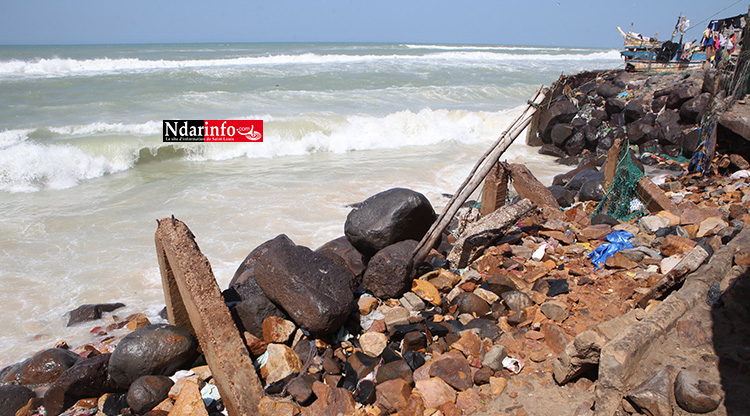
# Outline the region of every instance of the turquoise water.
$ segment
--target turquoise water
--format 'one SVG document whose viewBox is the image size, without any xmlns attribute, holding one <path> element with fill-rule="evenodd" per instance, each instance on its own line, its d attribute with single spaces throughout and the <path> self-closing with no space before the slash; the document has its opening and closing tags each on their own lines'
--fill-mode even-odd
<svg viewBox="0 0 750 416">
<path fill-rule="evenodd" d="M 0 46 L 0 209 L 0 283 L 5 289 L 0 295 L 0 365 L 15 361 L 65 338 L 73 346 L 87 341 L 89 324 L 67 330 L 65 312 L 82 304 L 121 301 L 129 306 L 118 315 L 144 311 L 154 316 L 164 304 L 153 241 L 156 219 L 174 214 L 191 226 L 223 289 L 244 256 L 257 245 L 283 232 L 312 249 L 342 234 L 347 205 L 394 186 L 405 186 L 424 193 L 438 209 L 447 202 L 441 194 L 454 192 L 478 157 L 516 115 L 540 84 L 550 84 L 562 73 L 622 67 L 617 50 L 465 45 L 361 44 L 196 44 L 192 45 Z M 163 119 L 263 119 L 264 143 L 162 143 Z M 509 160 L 526 164 L 544 181 L 563 170 L 519 141 L 506 153 Z"/>
</svg>

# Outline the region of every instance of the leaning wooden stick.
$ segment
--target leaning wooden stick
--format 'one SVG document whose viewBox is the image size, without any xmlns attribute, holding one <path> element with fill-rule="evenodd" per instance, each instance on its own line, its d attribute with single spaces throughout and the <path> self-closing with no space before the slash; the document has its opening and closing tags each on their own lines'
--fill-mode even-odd
<svg viewBox="0 0 750 416">
<path fill-rule="evenodd" d="M 422 262 L 459 209 L 468 198 L 482 182 L 492 167 L 515 139 L 530 123 L 538 105 L 544 100 L 543 85 L 538 88 L 533 97 L 523 111 L 500 136 L 496 141 L 480 158 L 440 215 L 419 243 L 413 252 L 409 267 L 412 268 Z"/>
</svg>

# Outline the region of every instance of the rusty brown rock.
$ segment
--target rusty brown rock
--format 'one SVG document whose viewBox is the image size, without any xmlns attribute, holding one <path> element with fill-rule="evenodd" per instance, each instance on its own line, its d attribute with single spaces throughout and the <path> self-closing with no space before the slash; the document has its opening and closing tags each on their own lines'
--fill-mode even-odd
<svg viewBox="0 0 750 416">
<path fill-rule="evenodd" d="M 277 316 L 269 316 L 264 320 L 262 325 L 263 331 L 263 340 L 267 343 L 279 343 L 283 344 L 288 342 L 296 329 L 296 325 L 292 322 Z"/>
<path fill-rule="evenodd" d="M 431 367 L 429 373 L 431 377 L 437 377 L 444 381 L 454 388 L 461 391 L 466 390 L 471 388 L 473 384 L 473 380 L 471 376 L 471 372 L 468 365 L 463 357 L 450 354 L 445 354 L 434 361 Z"/>
<path fill-rule="evenodd" d="M 454 403 L 456 398 L 456 391 L 443 380 L 437 377 L 432 377 L 428 379 L 416 381 L 415 389 L 423 399 L 425 407 L 435 409 L 447 403 Z"/>
<path fill-rule="evenodd" d="M 682 254 L 688 252 L 694 248 L 696 244 L 696 242 L 688 238 L 678 236 L 673 234 L 668 234 L 664 239 L 661 245 L 660 250 L 663 255 L 668 257 L 677 254 Z"/>
<path fill-rule="evenodd" d="M 379 384 L 376 387 L 376 403 L 389 412 L 395 412 L 405 408 L 411 395 L 412 388 L 406 381 L 399 379 L 392 379 Z"/>
</svg>

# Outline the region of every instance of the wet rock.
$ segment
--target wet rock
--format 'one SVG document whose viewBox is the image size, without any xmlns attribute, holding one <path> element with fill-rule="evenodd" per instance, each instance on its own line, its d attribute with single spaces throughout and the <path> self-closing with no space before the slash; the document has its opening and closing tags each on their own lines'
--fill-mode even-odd
<svg viewBox="0 0 750 416">
<path fill-rule="evenodd" d="M 423 399 L 425 407 L 435 409 L 447 403 L 454 403 L 456 398 L 456 391 L 444 381 L 437 377 L 432 377 L 425 380 L 420 380 L 416 382 L 415 389 Z"/>
<path fill-rule="evenodd" d="M 466 361 L 463 357 L 450 354 L 446 354 L 436 359 L 431 365 L 429 373 L 430 377 L 438 377 L 447 383 L 452 387 L 460 391 L 466 390 L 472 387 L 473 381 L 469 367 Z"/>
<path fill-rule="evenodd" d="M 198 355 L 198 343 L 196 337 L 185 330 L 168 324 L 157 324 L 144 327 L 125 336 L 119 343 L 109 359 L 109 373 L 113 380 L 122 386 L 128 386 L 139 377 L 146 375 L 171 375 L 178 369 L 191 364 Z"/>
<path fill-rule="evenodd" d="M 667 416 L 672 415 L 671 399 L 672 395 L 671 390 L 672 386 L 670 372 L 667 368 L 663 368 L 641 384 L 641 385 L 628 393 L 628 400 L 645 413 L 655 416 Z"/>
<path fill-rule="evenodd" d="M 286 235 L 282 234 L 275 238 L 267 241 L 257 247 L 250 252 L 239 266 L 229 284 L 229 288 L 223 294 L 227 301 L 242 301 L 260 295 L 265 296 L 255 280 L 255 268 L 258 258 L 270 247 L 280 244 L 291 244 L 292 242 Z M 258 321 L 258 329 L 260 326 L 264 318 Z M 253 334 L 261 338 L 262 335 Z"/>
<path fill-rule="evenodd" d="M 674 387 L 674 394 L 677 404 L 683 409 L 692 413 L 707 413 L 717 409 L 722 399 L 720 387 L 713 383 L 701 379 L 695 374 L 682 369 L 678 374 L 675 380 Z"/>
<path fill-rule="evenodd" d="M 550 300 L 542 304 L 540 308 L 541 312 L 549 319 L 553 321 L 560 322 L 564 320 L 568 317 L 568 308 L 566 303 L 554 300 Z"/>
<path fill-rule="evenodd" d="M 252 295 L 238 304 L 233 306 L 231 310 L 238 321 L 238 325 L 241 329 L 250 333 L 259 338 L 263 339 L 263 332 L 262 323 L 269 317 L 273 316 L 285 319 L 289 316 L 276 306 L 272 301 L 262 294 Z"/>
<path fill-rule="evenodd" d="M 384 350 L 388 343 L 388 339 L 385 334 L 377 332 L 370 331 L 365 333 L 360 336 L 359 340 L 362 350 L 368 355 L 375 357 L 379 356 Z"/>
<path fill-rule="evenodd" d="M 490 312 L 490 305 L 483 299 L 474 293 L 468 292 L 464 292 L 457 296 L 454 301 L 458 308 L 458 313 L 462 314 L 465 313 L 469 314 L 476 313 L 477 316 L 481 316 Z"/>
<path fill-rule="evenodd" d="M 125 306 L 123 303 L 109 303 L 105 304 L 88 304 L 82 305 L 75 309 L 68 312 L 69 314 L 69 319 L 67 325 L 68 327 L 78 323 L 95 320 L 101 318 L 103 312 L 110 312 Z"/>
<path fill-rule="evenodd" d="M 34 385 L 51 384 L 65 371 L 82 359 L 78 354 L 66 349 L 56 348 L 52 348 L 40 352 L 29 358 L 6 369 L 0 382 L 6 383 L 10 383 L 14 382 L 23 385 Z"/>
<path fill-rule="evenodd" d="M 552 128 L 559 123 L 567 123 L 571 121 L 578 111 L 577 107 L 569 100 L 565 99 L 561 99 L 551 104 L 547 111 L 546 111 L 541 115 L 539 123 L 539 131 L 544 142 L 549 143 L 551 142 L 550 133 Z"/>
<path fill-rule="evenodd" d="M 408 269 L 408 263 L 411 258 L 411 254 L 416 247 L 418 242 L 414 240 L 404 240 L 388 246 L 377 252 L 370 261 L 364 274 L 362 282 L 363 287 L 377 297 L 382 299 L 391 298 L 397 298 L 406 292 L 411 288 L 413 277 L 412 271 Z"/>
<path fill-rule="evenodd" d="M 367 199 L 357 208 L 351 211 L 347 217 L 345 225 L 345 235 L 355 248 L 367 257 L 371 257 L 378 251 L 397 242 L 407 240 L 420 240 L 437 217 L 430 203 L 425 196 L 412 190 L 401 188 L 394 188 L 375 195 Z"/>
<path fill-rule="evenodd" d="M 569 191 L 562 186 L 558 185 L 553 185 L 548 187 L 553 196 L 561 207 L 565 208 L 571 206 L 575 201 L 575 194 Z"/>
<path fill-rule="evenodd" d="M 94 396 L 99 396 L 106 393 L 125 393 L 129 384 L 118 383 L 111 375 L 112 369 L 110 364 L 112 353 L 98 355 L 88 359 L 80 361 L 72 367 L 66 370 L 44 394 L 44 405 L 48 415 L 57 415 L 74 404 L 77 400 Z"/>
<path fill-rule="evenodd" d="M 520 311 L 527 307 L 532 306 L 533 302 L 529 296 L 522 292 L 518 291 L 511 291 L 500 294 L 506 304 L 510 310 L 515 311 Z"/>
<path fill-rule="evenodd" d="M 342 236 L 327 243 L 314 251 L 327 257 L 336 263 L 345 268 L 353 275 L 357 277 L 354 281 L 358 286 L 360 278 L 364 272 L 366 267 L 364 263 L 363 255 L 350 243 L 346 236 Z M 351 289 L 356 290 L 356 286 Z"/>
<path fill-rule="evenodd" d="M 507 355 L 505 347 L 501 345 L 494 345 L 485 355 L 484 359 L 482 361 L 482 366 L 490 368 L 495 371 L 499 371 L 503 368 L 502 361 Z"/>
<path fill-rule="evenodd" d="M 317 376 L 312 374 L 307 374 L 307 375 L 294 379 L 288 384 L 287 391 L 294 399 L 298 403 L 303 406 L 306 406 L 312 403 L 316 398 L 316 397 L 313 391 L 313 386 L 316 381 L 319 381 Z"/>
<path fill-rule="evenodd" d="M 405 407 L 411 394 L 412 387 L 402 379 L 394 379 L 379 383 L 376 387 L 377 404 L 388 412 L 396 412 Z"/>
<path fill-rule="evenodd" d="M 579 201 L 601 201 L 604 197 L 605 193 L 602 180 L 591 180 L 584 183 L 581 187 L 578 193 L 578 197 Z"/>
<path fill-rule="evenodd" d="M 573 128 L 570 124 L 562 123 L 556 125 L 551 129 L 550 134 L 551 139 L 554 144 L 560 146 L 573 134 Z"/>
<path fill-rule="evenodd" d="M 140 377 L 133 382 L 128 390 L 127 397 L 127 403 L 131 410 L 137 414 L 143 414 L 149 411 L 168 397 L 169 391 L 174 384 L 169 377 L 163 376 L 148 375 Z"/>
<path fill-rule="evenodd" d="M 539 154 L 552 156 L 555 157 L 562 158 L 567 156 L 565 152 L 557 146 L 550 144 L 543 144 L 541 148 L 538 151 Z"/>
<path fill-rule="evenodd" d="M 378 369 L 376 377 L 376 382 L 379 384 L 388 380 L 397 379 L 401 379 L 407 382 L 408 384 L 413 385 L 414 381 L 412 376 L 413 372 L 408 363 L 402 359 L 397 359 L 399 360 L 389 362 L 380 366 Z"/>
<path fill-rule="evenodd" d="M 565 186 L 565 188 L 571 191 L 579 191 L 585 182 L 596 180 L 604 180 L 604 173 L 598 171 L 594 169 L 583 169 L 576 173 L 570 181 Z"/>
<path fill-rule="evenodd" d="M 270 300 L 282 307 L 297 325 L 314 335 L 327 334 L 336 331 L 340 328 L 355 305 L 353 293 L 351 289 L 353 276 L 326 257 L 316 253 L 305 247 L 296 245 L 287 239 L 271 246 L 260 256 L 255 267 L 255 279 Z"/>
<path fill-rule="evenodd" d="M 34 392 L 25 386 L 9 384 L 0 386 L 0 415 L 4 416 L 7 415 L 14 416 L 17 411 L 25 406 L 29 401 L 31 399 L 35 397 Z"/>
</svg>

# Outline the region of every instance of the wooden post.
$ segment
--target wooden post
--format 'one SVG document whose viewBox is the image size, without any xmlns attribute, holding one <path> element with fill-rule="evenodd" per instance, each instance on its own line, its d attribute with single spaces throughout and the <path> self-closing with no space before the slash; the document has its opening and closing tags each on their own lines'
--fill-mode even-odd
<svg viewBox="0 0 750 416">
<path fill-rule="evenodd" d="M 510 174 L 514 188 L 522 199 L 528 199 L 537 206 L 541 207 L 546 205 L 556 208 L 561 207 L 549 189 L 546 188 L 528 169 L 525 165 L 517 164 L 510 164 L 509 167 Z"/>
<path fill-rule="evenodd" d="M 540 86 L 519 117 L 513 121 L 490 148 L 488 148 L 472 169 L 467 177 L 415 249 L 408 264 L 408 269 L 412 270 L 425 259 L 430 250 L 441 236 L 443 231 L 453 218 L 461 206 L 483 181 L 487 174 L 500 157 L 529 124 L 539 105 L 546 96 L 542 91 L 544 86 Z"/>
<path fill-rule="evenodd" d="M 482 191 L 480 211 L 481 216 L 484 217 L 488 215 L 504 205 L 507 197 L 508 173 L 501 163 L 497 162 L 492 168 L 485 179 Z"/>
<path fill-rule="evenodd" d="M 605 179 L 603 187 L 605 193 L 608 191 L 614 179 L 619 161 L 620 157 L 620 153 L 622 145 L 622 139 L 617 137 L 614 141 L 613 146 L 608 150 L 607 159 L 604 171 L 605 175 Z"/>
<path fill-rule="evenodd" d="M 262 392 L 262 387 L 254 369 L 252 360 L 224 302 L 207 258 L 201 252 L 192 233 L 184 223 L 173 218 L 157 220 L 158 226 L 155 236 L 155 241 L 167 306 L 168 319 L 171 324 L 181 327 L 196 335 L 229 416 L 256 415 Z"/>
</svg>

